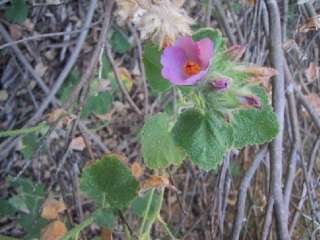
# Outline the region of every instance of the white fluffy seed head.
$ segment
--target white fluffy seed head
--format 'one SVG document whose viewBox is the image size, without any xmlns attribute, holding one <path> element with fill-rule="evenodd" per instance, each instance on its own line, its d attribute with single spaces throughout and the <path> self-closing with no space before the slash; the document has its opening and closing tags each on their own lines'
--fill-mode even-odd
<svg viewBox="0 0 320 240">
<path fill-rule="evenodd" d="M 191 26 L 195 21 L 187 15 L 184 9 L 180 8 L 185 0 L 117 0 L 118 6 L 118 19 L 120 24 L 124 24 L 128 21 L 132 21 L 133 23 L 140 31 L 142 39 L 151 39 L 156 42 L 162 47 L 169 45 L 175 41 L 180 36 L 192 34 Z"/>
</svg>

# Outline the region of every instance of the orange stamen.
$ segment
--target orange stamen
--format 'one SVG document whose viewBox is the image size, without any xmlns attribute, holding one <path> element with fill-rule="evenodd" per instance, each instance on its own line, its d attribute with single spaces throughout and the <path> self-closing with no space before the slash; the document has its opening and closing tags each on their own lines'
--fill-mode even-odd
<svg viewBox="0 0 320 240">
<path fill-rule="evenodd" d="M 191 60 L 188 60 L 183 67 L 183 70 L 186 75 L 191 76 L 196 74 L 200 72 L 201 70 L 201 68 L 199 64 Z"/>
</svg>

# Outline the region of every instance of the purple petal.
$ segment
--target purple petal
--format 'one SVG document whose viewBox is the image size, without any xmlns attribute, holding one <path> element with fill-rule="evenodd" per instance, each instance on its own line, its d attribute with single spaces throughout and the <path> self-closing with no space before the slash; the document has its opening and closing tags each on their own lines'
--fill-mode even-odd
<svg viewBox="0 0 320 240">
<path fill-rule="evenodd" d="M 182 49 L 186 53 L 188 60 L 191 60 L 197 62 L 199 61 L 199 46 L 198 48 L 197 43 L 194 42 L 191 37 L 182 37 L 176 41 L 175 47 L 178 47 Z"/>
<path fill-rule="evenodd" d="M 198 57 L 201 63 L 202 67 L 203 68 L 207 68 L 209 65 L 211 59 L 212 59 L 214 52 L 214 48 L 213 43 L 208 37 L 197 42 L 196 43 L 199 50 L 199 55 Z"/>
<path fill-rule="evenodd" d="M 183 67 L 185 63 L 187 60 L 185 52 L 180 48 L 176 47 L 170 47 L 165 49 L 161 57 L 161 63 L 163 67 L 161 73 L 164 78 L 168 80 L 173 84 L 176 85 L 176 82 L 180 82 L 187 78 L 185 77 L 183 71 Z"/>
<path fill-rule="evenodd" d="M 197 82 L 204 78 L 207 73 L 207 70 L 203 70 L 205 71 L 200 71 L 199 73 L 192 76 L 188 78 L 184 79 L 181 81 L 177 81 L 176 80 L 175 85 L 193 85 Z"/>
</svg>

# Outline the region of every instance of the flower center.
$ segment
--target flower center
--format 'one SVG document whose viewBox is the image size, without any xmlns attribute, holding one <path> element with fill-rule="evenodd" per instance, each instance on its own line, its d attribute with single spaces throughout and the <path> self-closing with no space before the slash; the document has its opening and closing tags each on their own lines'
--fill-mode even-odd
<svg viewBox="0 0 320 240">
<path fill-rule="evenodd" d="M 188 76 L 191 76 L 197 74 L 201 71 L 201 68 L 199 64 L 191 60 L 189 60 L 184 64 L 183 69 L 184 73 Z"/>
</svg>

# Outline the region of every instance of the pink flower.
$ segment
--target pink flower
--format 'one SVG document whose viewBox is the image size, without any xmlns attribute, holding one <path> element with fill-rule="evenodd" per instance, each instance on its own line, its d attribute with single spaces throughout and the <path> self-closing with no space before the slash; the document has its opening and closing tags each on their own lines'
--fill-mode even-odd
<svg viewBox="0 0 320 240">
<path fill-rule="evenodd" d="M 161 57 L 161 63 L 163 67 L 161 73 L 164 78 L 168 80 L 174 85 L 194 85 L 198 81 L 202 79 L 207 73 L 209 65 L 214 53 L 214 48 L 213 43 L 210 39 L 206 38 L 199 41 L 194 42 L 191 37 L 183 37 L 178 39 L 173 46 L 165 48 L 165 49 Z"/>
</svg>

